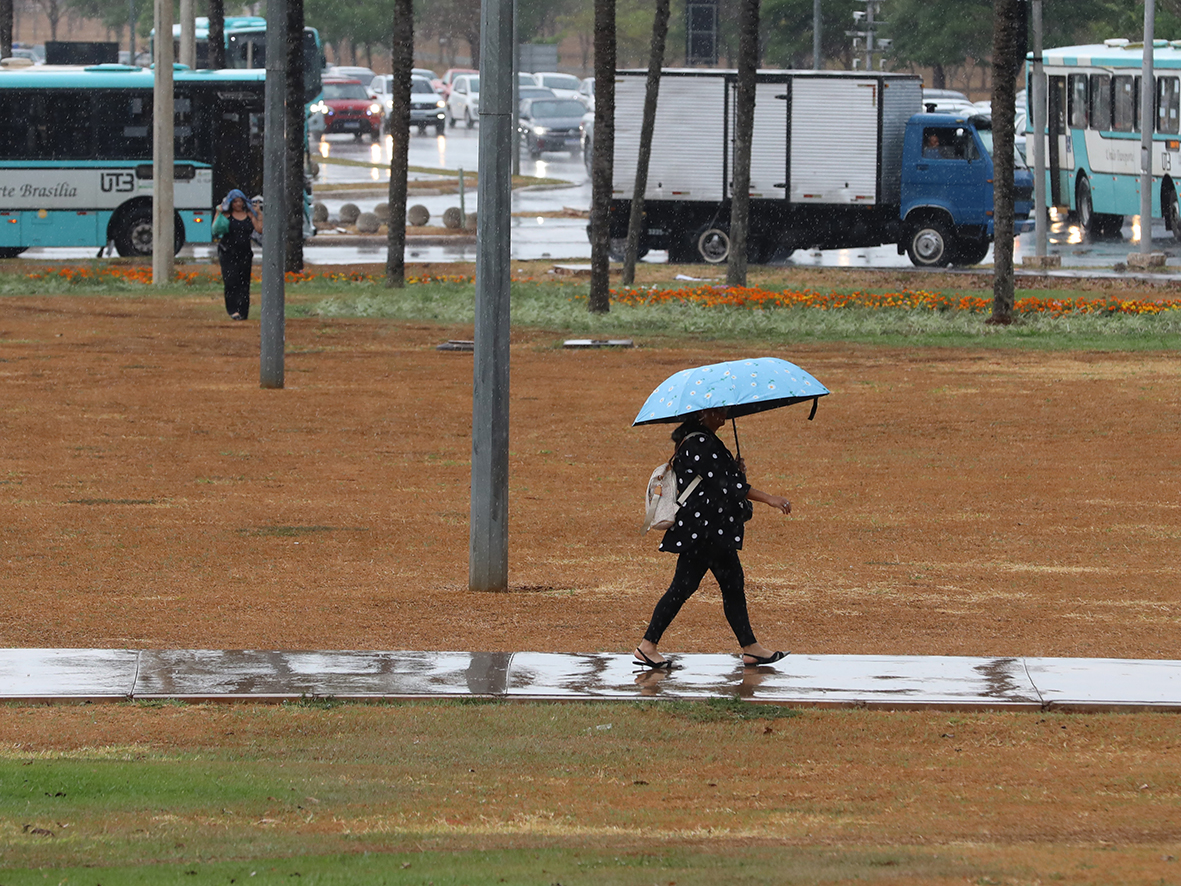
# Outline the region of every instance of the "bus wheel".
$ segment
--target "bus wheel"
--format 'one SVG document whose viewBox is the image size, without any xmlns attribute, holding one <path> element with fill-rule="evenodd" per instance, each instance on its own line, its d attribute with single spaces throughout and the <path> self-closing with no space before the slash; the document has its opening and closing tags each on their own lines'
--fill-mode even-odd
<svg viewBox="0 0 1181 886">
<path fill-rule="evenodd" d="M 112 239 L 120 256 L 127 257 L 144 257 L 152 255 L 153 237 L 152 215 L 151 206 L 142 205 L 132 209 L 124 215 Z M 174 254 L 179 252 L 185 244 L 184 226 L 179 214 L 174 214 Z"/>
<path fill-rule="evenodd" d="M 698 233 L 696 240 L 696 246 L 699 256 L 705 261 L 712 264 L 718 264 L 726 261 L 730 254 L 731 241 L 725 228 L 718 226 L 708 226 Z"/>
<path fill-rule="evenodd" d="M 152 242 L 153 232 L 151 207 L 142 205 L 132 209 L 124 215 L 113 237 L 116 249 L 121 257 L 137 257 L 150 256 L 152 252 Z"/>
<path fill-rule="evenodd" d="M 1079 180 L 1076 191 L 1076 210 L 1078 222 L 1083 231 L 1085 236 L 1093 236 L 1096 232 L 1095 215 L 1093 207 L 1089 182 L 1085 177 Z"/>
<path fill-rule="evenodd" d="M 906 244 L 907 252 L 913 264 L 918 267 L 944 267 L 951 263 L 954 245 L 945 223 L 937 219 L 919 224 L 912 228 Z"/>
<path fill-rule="evenodd" d="M 27 250 L 28 247 L 0 247 L 0 259 L 13 258 L 17 257 Z"/>
</svg>

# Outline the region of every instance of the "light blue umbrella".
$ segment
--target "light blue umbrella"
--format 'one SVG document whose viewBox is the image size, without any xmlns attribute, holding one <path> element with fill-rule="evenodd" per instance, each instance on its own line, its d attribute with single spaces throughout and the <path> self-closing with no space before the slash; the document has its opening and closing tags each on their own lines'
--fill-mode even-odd
<svg viewBox="0 0 1181 886">
<path fill-rule="evenodd" d="M 726 407 L 730 419 L 811 400 L 812 404 L 809 420 L 814 417 L 819 398 L 830 393 L 816 378 L 791 362 L 777 358 L 752 358 L 718 363 L 678 371 L 659 385 L 647 399 L 633 422 L 633 426 L 660 423 L 674 423 L 682 421 L 692 414 L 709 408 Z"/>
</svg>

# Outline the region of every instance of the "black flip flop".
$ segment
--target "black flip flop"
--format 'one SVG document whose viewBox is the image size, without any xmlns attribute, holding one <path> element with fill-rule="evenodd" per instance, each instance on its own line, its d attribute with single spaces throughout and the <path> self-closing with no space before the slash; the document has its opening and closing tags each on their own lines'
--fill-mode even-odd
<svg viewBox="0 0 1181 886">
<path fill-rule="evenodd" d="M 637 647 L 634 653 L 634 663 L 655 670 L 660 670 L 671 669 L 672 665 L 671 661 L 667 659 L 660 662 L 655 661 L 646 655 Z"/>
<path fill-rule="evenodd" d="M 747 667 L 753 667 L 773 664 L 787 657 L 791 653 L 783 651 L 777 651 L 768 656 L 762 657 L 749 653 L 743 653 L 743 664 Z M 752 662 L 745 662 L 745 656 L 755 660 Z"/>
</svg>

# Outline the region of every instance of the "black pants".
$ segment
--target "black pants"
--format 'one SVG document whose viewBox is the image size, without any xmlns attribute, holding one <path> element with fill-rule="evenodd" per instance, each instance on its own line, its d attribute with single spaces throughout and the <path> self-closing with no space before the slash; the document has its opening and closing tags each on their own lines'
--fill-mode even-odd
<svg viewBox="0 0 1181 886">
<path fill-rule="evenodd" d="M 226 310 L 229 315 L 239 314 L 245 320 L 249 314 L 251 274 L 253 254 L 251 248 L 241 249 L 227 248 L 219 245 L 218 253 L 223 277 Z"/>
<path fill-rule="evenodd" d="M 724 614 L 740 645 L 744 647 L 755 643 L 756 639 L 749 622 L 744 590 L 744 574 L 737 550 L 722 548 L 707 548 L 700 550 L 681 553 L 678 558 L 675 574 L 669 588 L 656 605 L 650 624 L 644 636 L 646 640 L 658 645 L 663 634 L 685 603 L 698 588 L 706 572 L 713 572 L 722 593 Z"/>
</svg>

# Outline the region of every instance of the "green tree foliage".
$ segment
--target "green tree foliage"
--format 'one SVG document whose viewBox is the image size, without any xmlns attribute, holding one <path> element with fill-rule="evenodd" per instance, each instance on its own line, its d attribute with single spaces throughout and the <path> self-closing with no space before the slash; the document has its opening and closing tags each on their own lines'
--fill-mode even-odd
<svg viewBox="0 0 1181 886">
<path fill-rule="evenodd" d="M 763 65 L 769 67 L 808 68 L 812 67 L 813 21 L 813 0 L 762 0 L 762 21 Z M 844 33 L 853 27 L 853 10 L 866 8 L 852 0 L 823 0 L 821 26 L 822 57 L 829 66 L 847 69 L 851 56 L 851 39 Z"/>
</svg>

